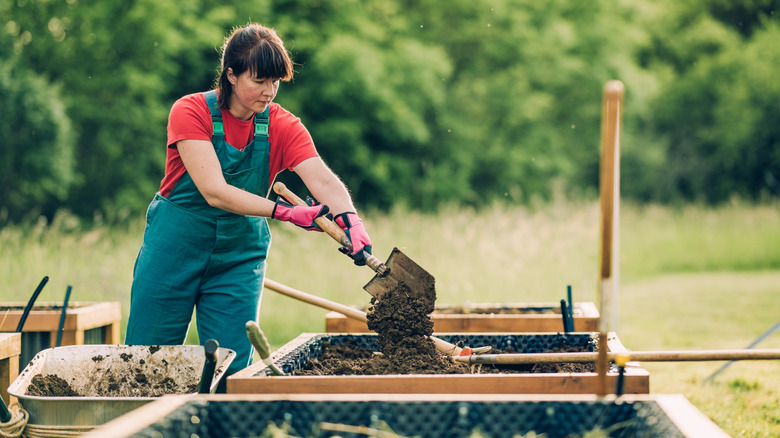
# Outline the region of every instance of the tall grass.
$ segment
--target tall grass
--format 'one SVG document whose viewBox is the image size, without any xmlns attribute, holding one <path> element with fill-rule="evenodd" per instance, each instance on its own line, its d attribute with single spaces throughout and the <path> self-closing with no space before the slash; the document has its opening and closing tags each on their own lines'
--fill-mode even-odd
<svg viewBox="0 0 780 438">
<path fill-rule="evenodd" d="M 693 205 L 677 209 L 624 205 L 621 210 L 619 292 L 616 308 L 619 318 L 615 328 L 622 343 L 632 350 L 744 348 L 780 319 L 780 205 L 747 205 L 737 202 L 714 210 Z M 481 211 L 451 208 L 433 216 L 400 210 L 384 215 L 368 212 L 364 217 L 378 257 L 384 260 L 395 245 L 435 276 L 439 303 L 560 301 L 571 284 L 576 301 L 597 301 L 599 218 L 598 205 L 559 202 L 534 209 L 500 206 Z M 121 301 L 126 322 L 133 262 L 142 239 L 143 218 L 121 228 L 98 227 L 84 230 L 74 217 L 60 215 L 50 224 L 41 223 L 0 229 L 0 300 L 26 302 L 43 275 L 52 277 L 38 301 L 62 301 L 67 284 L 73 286 L 71 301 Z M 721 367 L 723 362 L 643 363 L 651 373 L 651 392 L 683 394 L 733 436 L 780 436 L 780 364 L 773 362 L 737 362 L 706 385 L 702 381 Z M 343 304 L 364 306 L 370 297 L 361 287 L 373 277 L 369 268 L 355 266 L 337 250 L 337 244 L 324 234 L 304 232 L 291 225 L 271 221 L 273 244 L 267 270 L 269 278 Z M 265 290 L 260 323 L 275 349 L 303 332 L 323 332 L 326 311 Z M 764 341 L 759 348 L 780 348 L 780 331 Z M 188 342 L 197 341 L 193 333 Z"/>
</svg>

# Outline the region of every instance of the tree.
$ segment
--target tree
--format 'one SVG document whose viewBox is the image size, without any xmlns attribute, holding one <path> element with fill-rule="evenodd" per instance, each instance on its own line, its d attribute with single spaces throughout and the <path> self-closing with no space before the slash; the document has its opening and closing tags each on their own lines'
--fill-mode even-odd
<svg viewBox="0 0 780 438">
<path fill-rule="evenodd" d="M 74 180 L 73 134 L 70 121 L 65 114 L 60 91 L 35 72 L 20 66 L 13 58 L 4 58 L 0 64 L 0 132 L 3 136 L 0 147 L 0 224 L 33 218 L 42 213 L 49 213 L 65 199 Z"/>
</svg>

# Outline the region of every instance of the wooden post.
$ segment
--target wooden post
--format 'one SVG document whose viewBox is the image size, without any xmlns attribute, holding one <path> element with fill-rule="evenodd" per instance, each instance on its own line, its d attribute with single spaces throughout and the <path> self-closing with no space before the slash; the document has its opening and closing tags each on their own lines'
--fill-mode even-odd
<svg viewBox="0 0 780 438">
<path fill-rule="evenodd" d="M 616 320 L 614 309 L 617 294 L 619 233 L 619 149 L 620 117 L 622 108 L 624 88 L 622 82 L 614 80 L 605 84 L 603 92 L 601 135 L 600 203 L 601 219 L 601 232 L 599 289 L 600 321 L 598 345 L 600 354 L 596 366 L 601 384 L 600 396 L 608 394 L 606 374 L 609 366 L 606 353 L 607 333 L 613 330 Z"/>
</svg>

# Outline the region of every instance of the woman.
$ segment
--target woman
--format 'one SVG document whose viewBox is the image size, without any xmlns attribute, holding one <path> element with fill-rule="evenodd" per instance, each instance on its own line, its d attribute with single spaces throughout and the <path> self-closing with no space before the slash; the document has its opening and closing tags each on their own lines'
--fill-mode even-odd
<svg viewBox="0 0 780 438">
<path fill-rule="evenodd" d="M 317 230 L 314 219 L 330 211 L 352 240 L 352 250 L 341 249 L 359 265 L 365 264 L 365 257 L 371 253 L 371 242 L 344 185 L 319 157 L 310 135 L 299 119 L 273 102 L 281 81 L 289 81 L 293 75 L 292 62 L 281 40 L 272 29 L 253 23 L 233 31 L 223 45 L 220 73 L 215 90 L 186 96 L 174 103 L 169 116 L 166 169 L 160 189 L 148 209 L 144 239 L 135 264 L 130 311 L 125 342 L 132 345 L 174 345 L 184 343 L 194 307 L 200 341 L 216 339 L 222 347 L 235 350 L 237 356 L 227 371 L 229 375 L 249 365 L 254 351 L 245 333 L 245 322 L 257 320 L 266 259 L 271 239 L 266 218 L 288 221 L 308 230 Z M 294 170 L 320 204 L 295 207 L 281 200 L 274 202 L 265 198 L 275 176 L 284 169 Z"/>
</svg>

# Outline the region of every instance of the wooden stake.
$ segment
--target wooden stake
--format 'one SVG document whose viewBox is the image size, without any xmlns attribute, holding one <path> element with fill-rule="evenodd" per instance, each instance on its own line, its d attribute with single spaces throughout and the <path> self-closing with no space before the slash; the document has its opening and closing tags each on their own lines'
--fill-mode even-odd
<svg viewBox="0 0 780 438">
<path fill-rule="evenodd" d="M 596 367 L 602 385 L 598 395 L 608 395 L 606 373 L 608 366 L 606 358 L 606 340 L 607 332 L 612 331 L 615 317 L 613 299 L 617 293 L 617 250 L 619 246 L 618 232 L 619 224 L 619 144 L 620 118 L 624 88 L 621 81 L 611 81 L 604 85 L 603 95 L 601 137 L 600 207 L 601 213 L 601 234 L 599 286 L 600 319 L 599 348 L 600 355 Z"/>
</svg>

